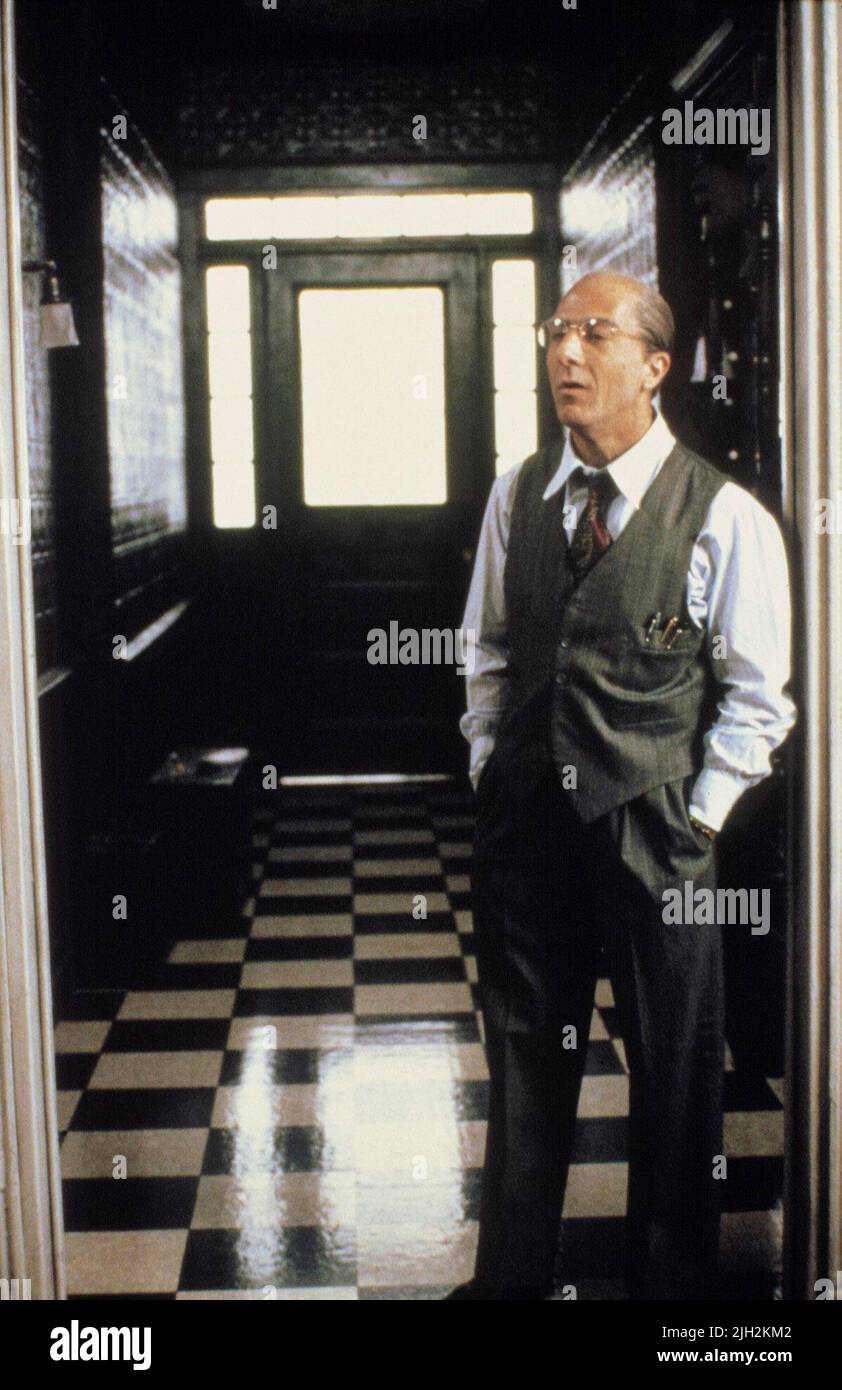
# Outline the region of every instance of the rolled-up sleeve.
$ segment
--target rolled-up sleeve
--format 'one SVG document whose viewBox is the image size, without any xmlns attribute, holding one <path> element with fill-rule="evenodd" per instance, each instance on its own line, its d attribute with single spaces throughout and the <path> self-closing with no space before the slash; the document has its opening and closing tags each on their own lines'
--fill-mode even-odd
<svg viewBox="0 0 842 1390">
<path fill-rule="evenodd" d="M 791 610 L 788 565 L 783 539 L 775 518 L 744 489 L 729 481 L 715 497 L 694 549 L 689 582 L 690 614 L 704 619 L 713 673 L 723 689 L 715 721 L 704 737 L 705 760 L 690 797 L 690 812 L 714 830 L 719 830 L 741 794 L 771 773 L 771 756 L 795 724 L 797 709 L 785 689 L 790 678 Z"/>
<path fill-rule="evenodd" d="M 466 672 L 466 712 L 460 720 L 460 729 L 470 745 L 470 778 L 475 789 L 483 766 L 493 749 L 496 729 L 506 703 L 508 654 L 503 577 L 508 540 L 514 484 L 521 465 L 517 465 L 493 483 L 484 514 L 462 626 L 474 652 L 473 667 Z"/>
</svg>

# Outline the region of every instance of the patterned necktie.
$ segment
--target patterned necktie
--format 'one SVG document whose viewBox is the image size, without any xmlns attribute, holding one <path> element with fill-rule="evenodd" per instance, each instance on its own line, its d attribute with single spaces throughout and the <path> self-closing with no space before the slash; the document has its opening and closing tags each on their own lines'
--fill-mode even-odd
<svg viewBox="0 0 842 1390">
<path fill-rule="evenodd" d="M 614 542 L 605 523 L 605 515 L 612 499 L 617 495 L 617 487 L 607 469 L 603 469 L 589 484 L 588 498 L 570 543 L 569 559 L 575 585 L 578 585 L 597 561 Z M 578 472 L 580 477 L 586 476 L 580 468 Z"/>
</svg>

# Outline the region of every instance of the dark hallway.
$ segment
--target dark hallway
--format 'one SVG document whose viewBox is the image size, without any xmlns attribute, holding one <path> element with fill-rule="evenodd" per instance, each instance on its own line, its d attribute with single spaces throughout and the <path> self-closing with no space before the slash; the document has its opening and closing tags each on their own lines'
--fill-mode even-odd
<svg viewBox="0 0 842 1390">
<path fill-rule="evenodd" d="M 614 271 L 660 289 L 676 316 L 672 366 L 658 401 L 670 430 L 765 506 L 791 541 L 779 395 L 782 329 L 781 165 L 776 132 L 780 10 L 774 0 L 682 0 L 631 7 L 604 0 L 538 7 L 474 0 L 426 3 L 228 0 L 15 0 L 21 253 L 28 262 L 54 261 L 79 344 L 48 353 L 38 335 L 45 273 L 23 275 L 32 573 L 67 1294 L 70 1299 L 436 1300 L 472 1275 L 490 1091 L 472 915 L 471 872 L 477 801 L 461 724 L 471 657 L 458 647 L 481 525 L 494 481 L 558 437 L 559 425 L 535 331 L 583 274 Z M 721 885 L 768 892 L 772 914 L 765 934 L 724 933 L 726 1048 L 721 1298 L 769 1303 L 784 1299 L 783 1222 L 793 770 L 789 744 L 729 817 L 718 847 Z M 628 1170 L 629 1069 L 610 983 L 597 984 L 557 1259 L 557 1299 L 625 1300 L 621 1252 Z M 665 141 L 661 113 L 686 106 L 773 111 L 769 147 Z"/>
</svg>

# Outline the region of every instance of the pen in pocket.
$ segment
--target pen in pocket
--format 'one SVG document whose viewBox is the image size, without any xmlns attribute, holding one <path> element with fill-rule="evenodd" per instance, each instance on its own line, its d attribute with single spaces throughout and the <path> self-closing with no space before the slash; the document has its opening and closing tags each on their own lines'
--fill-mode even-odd
<svg viewBox="0 0 842 1390">
<path fill-rule="evenodd" d="M 661 612 L 659 611 L 654 614 L 649 623 L 645 635 L 645 642 L 650 643 L 661 617 Z"/>
<path fill-rule="evenodd" d="M 659 639 L 659 644 L 667 647 L 671 646 L 679 629 L 679 619 L 678 615 L 673 615 L 669 620 Z"/>
</svg>

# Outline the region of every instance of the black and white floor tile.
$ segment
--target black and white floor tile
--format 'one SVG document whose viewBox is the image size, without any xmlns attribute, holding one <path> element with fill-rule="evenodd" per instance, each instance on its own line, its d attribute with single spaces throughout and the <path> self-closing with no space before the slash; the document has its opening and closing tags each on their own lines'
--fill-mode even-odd
<svg viewBox="0 0 842 1390">
<path fill-rule="evenodd" d="M 468 876 L 472 827 L 471 793 L 461 783 L 418 783 L 285 789 L 254 812 L 254 891 L 240 917 L 174 943 L 165 962 L 136 989 L 82 992 L 56 1033 L 69 1296 L 198 1299 L 436 1299 L 472 1273 L 488 1085 L 477 998 Z M 597 987 L 574 1159 L 564 1211 L 560 1265 L 579 1298 L 620 1299 L 619 1256 L 626 1187 L 625 1143 L 628 1079 L 608 982 Z M 744 1299 L 779 1297 L 783 1095 L 780 1079 L 747 1080 L 730 1069 L 726 1079 L 728 1181 L 722 1240 L 726 1291 Z"/>
</svg>

